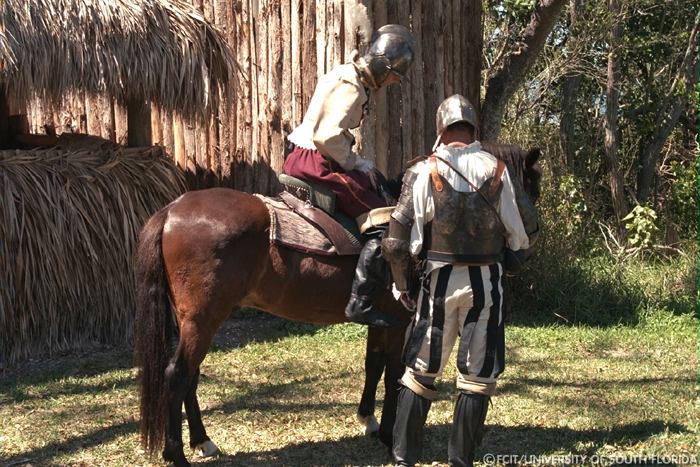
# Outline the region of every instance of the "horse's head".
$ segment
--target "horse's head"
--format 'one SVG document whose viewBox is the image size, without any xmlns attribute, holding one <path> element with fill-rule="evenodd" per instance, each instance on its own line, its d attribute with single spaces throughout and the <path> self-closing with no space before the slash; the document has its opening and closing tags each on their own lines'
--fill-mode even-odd
<svg viewBox="0 0 700 467">
<path fill-rule="evenodd" d="M 538 162 L 542 151 L 538 148 L 533 148 L 528 151 L 522 149 L 518 146 L 512 145 L 489 142 L 482 142 L 483 149 L 492 154 L 497 158 L 505 162 L 509 169 L 509 174 L 514 178 L 518 178 L 514 182 L 520 182 L 525 192 L 533 203 L 536 203 L 540 195 L 540 186 L 542 174 L 541 168 Z"/>
<path fill-rule="evenodd" d="M 542 169 L 538 162 L 541 155 L 541 150 L 538 148 L 532 148 L 527 152 L 520 150 L 526 155 L 523 157 L 522 176 L 523 188 L 533 202 L 533 203 L 537 201 L 540 195 L 540 186 L 542 174 Z"/>
</svg>

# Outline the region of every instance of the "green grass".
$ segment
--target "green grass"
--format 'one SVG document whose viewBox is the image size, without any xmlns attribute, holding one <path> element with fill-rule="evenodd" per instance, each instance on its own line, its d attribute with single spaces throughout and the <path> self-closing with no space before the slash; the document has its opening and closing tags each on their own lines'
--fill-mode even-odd
<svg viewBox="0 0 700 467">
<path fill-rule="evenodd" d="M 698 453 L 697 360 L 696 344 L 697 322 L 692 314 L 658 310 L 645 313 L 634 325 L 623 324 L 604 327 L 512 324 L 507 330 L 507 367 L 487 419 L 488 431 L 478 454 L 556 455 L 560 454 L 615 455 L 674 455 Z M 321 329 L 248 313 L 229 320 L 203 366 L 199 395 L 209 436 L 223 449 L 223 456 L 209 461 L 194 459 L 206 465 L 383 465 L 391 461 L 378 441 L 360 436 L 354 417 L 361 390 L 365 328 L 346 324 Z M 138 444 L 136 421 L 138 400 L 130 352 L 117 350 L 104 350 L 78 356 L 66 356 L 25 368 L 3 378 L 0 384 L 0 465 L 161 465 L 157 460 L 146 459 Z M 453 361 L 440 383 L 441 398 L 433 404 L 426 429 L 424 462 L 444 463 L 455 394 Z"/>
<path fill-rule="evenodd" d="M 623 456 L 699 455 L 700 419 L 696 393 L 698 384 L 696 250 L 673 258 L 615 258 L 597 253 L 560 259 L 551 247 L 548 256 L 538 257 L 512 286 L 518 301 L 507 330 L 507 366 L 487 418 L 488 431 L 477 455 L 519 455 L 550 464 L 545 456 L 586 455 L 612 458 Z M 225 454 L 212 460 L 194 459 L 202 465 L 383 465 L 392 462 L 380 442 L 360 436 L 355 414 L 362 387 L 366 328 L 352 324 L 322 328 L 289 322 L 244 309 L 225 323 L 203 365 L 199 393 L 207 431 Z M 27 364 L 0 379 L 0 465 L 163 465 L 156 459 L 147 459 L 137 442 L 138 395 L 129 350 L 104 349 Z M 454 356 L 438 386 L 442 396 L 432 405 L 426 429 L 424 463 L 444 464 L 455 396 Z"/>
</svg>

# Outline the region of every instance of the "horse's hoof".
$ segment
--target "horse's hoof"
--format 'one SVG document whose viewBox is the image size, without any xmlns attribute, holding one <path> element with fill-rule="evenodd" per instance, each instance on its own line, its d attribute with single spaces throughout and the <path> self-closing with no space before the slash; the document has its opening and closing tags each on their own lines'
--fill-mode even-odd
<svg viewBox="0 0 700 467">
<path fill-rule="evenodd" d="M 366 436 L 371 436 L 379 431 L 380 426 L 376 419 L 374 415 L 362 416 L 358 413 L 357 415 L 358 420 L 362 426 L 362 433 Z"/>
<path fill-rule="evenodd" d="M 219 449 L 211 440 L 207 440 L 195 446 L 194 450 L 196 455 L 202 457 L 211 457 L 216 455 L 220 453 Z"/>
</svg>

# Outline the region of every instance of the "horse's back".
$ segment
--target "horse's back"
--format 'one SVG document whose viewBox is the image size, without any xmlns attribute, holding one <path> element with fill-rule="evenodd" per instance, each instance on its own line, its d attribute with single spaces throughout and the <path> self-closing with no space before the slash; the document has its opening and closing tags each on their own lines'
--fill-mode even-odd
<svg viewBox="0 0 700 467">
<path fill-rule="evenodd" d="M 174 228 L 192 229 L 197 231 L 210 230 L 228 235 L 240 234 L 254 230 L 266 230 L 269 226 L 269 216 L 266 208 L 261 200 L 249 194 L 231 189 L 223 188 L 211 188 L 211 189 L 192 191 L 186 193 L 171 204 L 169 208 L 168 217 L 165 227 L 166 232 Z"/>
</svg>

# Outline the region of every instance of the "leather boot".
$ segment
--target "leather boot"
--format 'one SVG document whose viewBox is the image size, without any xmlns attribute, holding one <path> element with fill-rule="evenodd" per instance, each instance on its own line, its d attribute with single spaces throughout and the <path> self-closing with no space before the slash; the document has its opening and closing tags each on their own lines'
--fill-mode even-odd
<svg viewBox="0 0 700 467">
<path fill-rule="evenodd" d="M 351 296 L 345 310 L 345 316 L 349 321 L 376 327 L 391 327 L 401 324 L 399 319 L 375 308 L 373 304 L 373 299 L 378 291 L 386 286 L 388 273 L 388 266 L 381 254 L 381 241 L 382 231 L 372 233 L 370 238 L 365 243 L 360 254 L 351 291 Z"/>
<path fill-rule="evenodd" d="M 397 413 L 393 431 L 393 454 L 396 465 L 403 466 L 414 466 L 421 455 L 422 450 L 423 432 L 424 427 L 431 404 L 431 401 L 418 395 L 407 387 L 403 386 L 400 388 L 397 405 Z"/>
<path fill-rule="evenodd" d="M 481 394 L 465 393 L 460 393 L 455 405 L 453 422 L 448 449 L 448 461 L 450 466 L 461 467 L 469 467 L 473 466 L 475 451 L 480 444 L 484 433 L 485 420 L 488 409 L 489 397 Z"/>
</svg>

